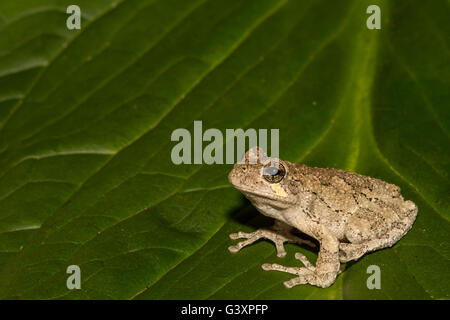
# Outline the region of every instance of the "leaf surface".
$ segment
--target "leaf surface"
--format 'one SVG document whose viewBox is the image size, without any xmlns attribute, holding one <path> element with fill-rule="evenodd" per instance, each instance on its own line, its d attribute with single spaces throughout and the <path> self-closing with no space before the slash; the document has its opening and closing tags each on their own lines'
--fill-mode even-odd
<svg viewBox="0 0 450 320">
<path fill-rule="evenodd" d="M 188 0 L 78 0 L 82 13 L 82 30 L 70 31 L 66 27 L 68 1 L 46 0 L 2 1 L 0 5 L 0 298 L 24 299 L 449 299 L 450 170 L 449 45 L 448 1 L 401 1 Z M 293 253 L 300 251 L 314 261 L 318 253 L 288 244 L 288 256 L 280 261 L 272 244 L 263 240 L 232 255 L 226 248 L 234 242 L 227 235 L 241 230 L 249 232 L 272 222 L 258 213 L 226 180 L 232 165 L 176 165 L 171 161 L 172 131 L 184 127 L 193 133 L 194 120 L 201 120 L 204 128 L 280 129 L 280 158 L 319 167 L 334 167 L 375 177 L 401 186 L 403 196 L 419 205 L 419 215 L 411 231 L 392 248 L 378 251 L 345 265 L 346 270 L 330 288 L 322 289 L 306 285 L 287 289 L 281 284 L 292 276 L 260 269 L 263 262 L 298 265 Z M 82 290 L 67 290 L 67 266 L 79 265 L 82 271 Z M 368 30 L 366 8 L 374 3 L 381 7 L 381 30 Z M 369 290 L 366 285 L 370 264 L 381 268 L 381 290 Z"/>
</svg>

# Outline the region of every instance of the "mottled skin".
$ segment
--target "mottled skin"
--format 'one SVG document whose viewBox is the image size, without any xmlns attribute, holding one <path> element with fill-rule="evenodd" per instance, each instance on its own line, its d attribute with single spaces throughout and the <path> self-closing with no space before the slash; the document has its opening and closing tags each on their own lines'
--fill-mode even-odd
<svg viewBox="0 0 450 320">
<path fill-rule="evenodd" d="M 291 232 L 294 228 L 316 239 L 321 246 L 315 268 L 302 254 L 298 253 L 294 256 L 303 263 L 305 267 L 286 267 L 276 264 L 263 264 L 263 270 L 276 270 L 294 274 L 298 276 L 284 283 L 288 288 L 300 284 L 309 284 L 321 287 L 328 287 L 333 284 L 339 271 L 340 263 L 358 259 L 368 252 L 392 246 L 410 230 L 417 214 L 417 206 L 409 200 L 405 201 L 401 195 L 399 187 L 375 178 L 330 168 L 316 168 L 268 157 L 261 149 L 255 147 L 249 150 L 241 163 L 237 163 L 229 175 L 229 182 L 244 194 L 261 213 L 275 219 L 276 223 L 271 229 L 261 229 L 251 233 L 238 232 L 229 236 L 233 239 L 244 238 L 248 239 L 228 248 L 231 252 L 235 252 L 261 238 L 267 238 L 275 242 L 279 258 L 285 256 L 284 242 L 314 244 L 294 236 Z M 272 171 L 264 171 L 280 162 L 280 171 L 270 179 Z"/>
</svg>

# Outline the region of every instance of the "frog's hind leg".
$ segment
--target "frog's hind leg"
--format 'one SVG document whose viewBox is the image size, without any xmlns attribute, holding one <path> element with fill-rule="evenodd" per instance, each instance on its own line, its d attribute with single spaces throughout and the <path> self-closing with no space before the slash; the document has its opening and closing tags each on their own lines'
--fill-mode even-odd
<svg viewBox="0 0 450 320">
<path fill-rule="evenodd" d="M 370 238 L 361 231 L 361 225 L 358 224 L 358 221 L 349 221 L 348 228 L 346 231 L 346 236 L 350 241 L 350 243 L 340 243 L 339 248 L 339 256 L 340 262 L 347 262 L 351 260 L 356 260 L 363 256 L 366 253 L 392 246 L 406 234 L 410 230 L 417 214 L 417 207 L 414 205 L 400 220 L 386 224 L 379 223 L 376 228 L 374 227 L 371 229 L 376 232 Z"/>
<path fill-rule="evenodd" d="M 341 264 L 352 260 L 356 260 L 360 258 L 367 253 L 373 251 L 389 246 L 387 243 L 383 243 L 378 240 L 367 241 L 362 243 L 357 244 L 353 243 L 341 243 L 339 247 L 339 257 Z"/>
<path fill-rule="evenodd" d="M 294 228 L 280 221 L 275 221 L 275 224 L 271 228 L 261 229 L 251 233 L 240 232 L 236 233 L 230 234 L 230 238 L 234 240 L 242 238 L 248 239 L 238 243 L 235 245 L 228 248 L 230 252 L 237 252 L 244 247 L 249 245 L 255 242 L 260 239 L 265 238 L 271 240 L 275 244 L 277 251 L 277 257 L 283 257 L 287 254 L 284 247 L 284 243 L 296 243 L 301 245 L 306 244 L 311 247 L 315 247 L 314 243 L 308 240 L 304 240 L 291 233 Z"/>
</svg>

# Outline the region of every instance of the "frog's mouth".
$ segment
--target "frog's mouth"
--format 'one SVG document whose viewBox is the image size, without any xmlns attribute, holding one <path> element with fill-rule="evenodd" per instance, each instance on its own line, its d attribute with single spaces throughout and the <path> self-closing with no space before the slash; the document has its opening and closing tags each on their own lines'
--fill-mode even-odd
<svg viewBox="0 0 450 320">
<path fill-rule="evenodd" d="M 233 186 L 239 190 L 246 196 L 248 195 L 249 198 L 266 198 L 266 199 L 284 203 L 287 204 L 293 204 L 295 203 L 295 199 L 293 199 L 287 194 L 286 193 L 279 184 L 275 184 L 271 185 L 273 192 L 274 193 L 270 192 L 259 191 L 257 192 L 249 188 L 246 188 L 238 185 L 232 184 Z"/>
</svg>

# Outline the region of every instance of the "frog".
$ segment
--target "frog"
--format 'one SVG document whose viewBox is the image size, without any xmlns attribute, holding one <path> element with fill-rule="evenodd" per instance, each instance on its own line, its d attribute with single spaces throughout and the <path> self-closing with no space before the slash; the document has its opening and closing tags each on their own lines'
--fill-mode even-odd
<svg viewBox="0 0 450 320">
<path fill-rule="evenodd" d="M 251 233 L 241 232 L 229 234 L 231 240 L 246 239 L 228 248 L 230 252 L 235 253 L 261 239 L 271 240 L 275 245 L 278 257 L 282 258 L 286 256 L 285 243 L 293 243 L 314 247 L 317 243 L 319 249 L 316 264 L 312 264 L 304 254 L 297 252 L 294 257 L 302 263 L 300 267 L 263 263 L 262 269 L 268 271 L 274 270 L 295 275 L 293 279 L 283 282 L 287 288 L 307 284 L 323 288 L 331 286 L 341 272 L 341 264 L 358 260 L 366 254 L 381 249 L 391 247 L 401 239 L 412 227 L 419 209 L 413 201 L 403 199 L 400 187 L 377 178 L 339 169 L 314 167 L 269 156 L 261 147 L 253 147 L 247 151 L 241 161 L 235 163 L 228 176 L 229 181 L 233 187 L 240 191 L 261 214 L 274 219 L 274 225 L 268 228 L 261 228 Z"/>
</svg>

